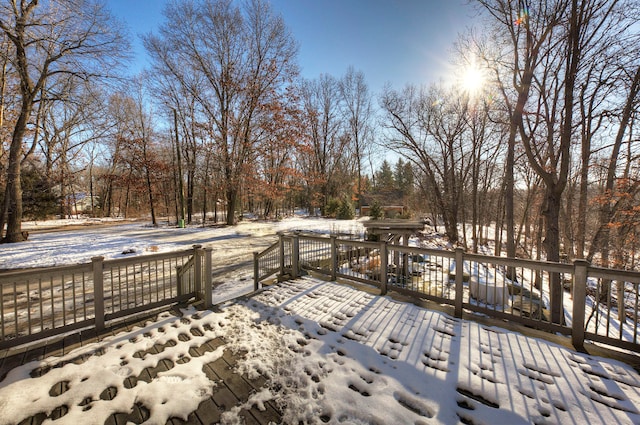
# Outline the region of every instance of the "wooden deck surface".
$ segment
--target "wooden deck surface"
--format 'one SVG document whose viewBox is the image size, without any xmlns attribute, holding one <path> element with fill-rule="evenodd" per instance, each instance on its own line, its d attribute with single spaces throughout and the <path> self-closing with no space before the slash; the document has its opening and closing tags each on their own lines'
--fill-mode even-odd
<svg viewBox="0 0 640 425">
<path fill-rule="evenodd" d="M 186 421 L 176 418 L 170 418 L 167 424 L 214 424 L 219 422 L 222 414 L 230 409 L 247 401 L 250 395 L 264 387 L 266 378 L 251 380 L 234 372 L 236 362 L 244 355 L 226 350 L 223 356 L 205 366 L 204 370 L 209 379 L 216 383 L 211 396 L 203 401 L 195 411 L 191 413 Z M 107 329 L 99 334 L 94 330 L 85 330 L 56 341 L 42 342 L 37 346 L 31 346 L 17 350 L 0 350 L 0 382 L 14 368 L 34 360 L 41 360 L 49 357 L 64 355 L 79 347 L 99 341 L 122 332 L 132 331 L 134 327 L 142 327 L 150 320 L 154 320 L 158 315 L 140 316 L 136 319 Z M 517 324 L 466 313 L 462 318 L 493 326 L 497 326 L 529 336 L 548 340 L 571 349 L 570 338 L 528 328 Z M 242 410 L 239 414 L 246 424 L 259 424 L 280 423 L 283 415 L 273 403 L 267 402 L 265 411 L 261 411 L 254 407 L 249 410 Z M 592 344 L 587 344 L 584 351 L 589 354 L 616 359 L 632 366 L 640 373 L 640 356 L 615 350 Z M 149 412 L 143 405 L 133 405 L 130 412 L 111 415 L 104 425 L 123 425 L 129 423 L 140 424 L 149 417 Z M 129 377 L 124 385 L 133 387 L 140 380 L 150 382 L 159 372 L 168 370 L 172 366 L 161 361 L 156 368 L 147 368 L 138 377 Z M 396 293 L 390 293 L 397 301 L 413 303 L 425 308 L 441 311 L 453 315 L 452 308 L 424 300 L 420 300 Z M 41 424 L 47 419 L 53 420 L 64 417 L 66 408 L 62 407 L 55 410 L 48 416 L 43 413 L 28 418 L 19 424 Z M 205 351 L 212 351 L 227 343 L 221 338 L 216 338 L 197 348 L 192 348 L 190 354 L 195 357 L 201 356 Z M 108 387 L 100 395 L 100 399 L 111 399 L 114 395 Z M 369 286 L 351 283 L 355 287 L 375 294 Z M 165 347 L 156 344 L 148 351 L 154 353 L 161 352 Z M 63 393 L 66 389 L 63 383 L 59 383 L 59 387 L 53 388 L 52 392 Z M 85 359 L 81 356 L 70 361 L 82 363 Z M 176 308 L 174 315 L 179 315 Z"/>
<path fill-rule="evenodd" d="M 201 403 L 196 411 L 192 412 L 186 421 L 178 418 L 170 418 L 166 423 L 172 425 L 191 424 L 198 425 L 202 424 L 206 425 L 218 423 L 223 412 L 248 400 L 249 396 L 263 387 L 267 380 L 261 377 L 255 380 L 250 380 L 234 372 L 234 367 L 241 353 L 235 354 L 225 349 L 223 357 L 204 366 L 204 371 L 209 379 L 218 384 L 213 387 L 213 394 Z M 36 347 L 30 347 L 17 350 L 0 350 L 0 381 L 4 379 L 7 373 L 12 369 L 34 360 L 41 360 L 53 356 L 61 356 L 67 354 L 74 349 L 122 332 L 131 331 L 133 327 L 141 327 L 150 320 L 155 319 L 155 315 L 141 318 L 111 327 L 99 333 L 94 330 L 85 330 L 50 343 L 42 343 Z M 276 406 L 266 402 L 264 412 L 254 407 L 249 410 L 241 410 L 239 414 L 247 425 L 258 424 L 281 423 L 281 415 Z M 128 423 L 140 424 L 149 418 L 149 411 L 143 406 L 135 404 L 130 413 L 117 413 L 110 416 L 104 425 L 124 425 Z M 126 378 L 125 386 L 132 388 L 138 380 L 149 382 L 160 372 L 168 370 L 173 366 L 164 360 L 154 368 L 147 368 L 137 377 Z M 41 413 L 21 421 L 20 425 L 38 425 L 47 419 L 54 420 L 61 418 L 66 414 L 65 406 L 56 409 L 49 415 Z M 192 348 L 190 353 L 194 356 L 200 356 L 208 351 L 212 351 L 226 343 L 222 338 L 216 338 L 197 348 Z M 67 391 L 62 381 L 52 389 L 51 395 L 57 395 Z M 101 399 L 108 400 L 115 396 L 111 388 L 107 388 L 100 395 Z M 155 353 L 162 351 L 163 347 L 155 344 L 149 351 Z M 81 363 L 85 360 L 81 355 L 73 362 Z M 38 371 L 31 372 L 37 376 Z"/>
</svg>

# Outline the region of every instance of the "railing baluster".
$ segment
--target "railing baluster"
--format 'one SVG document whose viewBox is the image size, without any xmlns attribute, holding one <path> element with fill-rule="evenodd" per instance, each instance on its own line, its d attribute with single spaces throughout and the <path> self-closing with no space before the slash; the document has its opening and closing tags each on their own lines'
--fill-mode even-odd
<svg viewBox="0 0 640 425">
<path fill-rule="evenodd" d="M 104 293 L 103 270 L 104 266 L 103 263 L 104 257 L 100 256 L 92 258 L 94 301 L 94 317 L 96 329 L 100 330 L 104 329 L 104 320 L 105 316 L 104 303 Z"/>
<path fill-rule="evenodd" d="M 462 309 L 463 305 L 462 300 L 463 293 L 464 263 L 464 252 L 463 248 L 458 247 L 455 251 L 456 270 L 455 277 L 455 301 L 454 305 L 455 311 L 455 317 L 460 318 L 462 317 Z"/>
<path fill-rule="evenodd" d="M 49 280 L 50 291 L 51 311 L 51 327 L 52 329 L 56 328 L 55 312 L 55 308 L 54 304 L 55 298 L 53 282 L 53 276 L 51 276 Z"/>
<path fill-rule="evenodd" d="M 635 304 L 633 318 L 634 316 L 633 337 L 633 343 L 637 343 L 638 342 L 637 338 L 638 330 L 638 324 L 639 316 L 638 318 L 639 299 L 639 295 L 638 293 L 639 289 L 639 285 L 638 283 L 634 283 L 635 295 Z"/>
<path fill-rule="evenodd" d="M 82 289 L 83 303 L 82 301 L 83 309 L 83 320 L 87 320 L 87 304 L 86 293 L 87 295 L 86 286 L 86 275 L 83 271 L 82 276 Z"/>
<path fill-rule="evenodd" d="M 29 284 L 30 280 L 26 280 L 26 286 L 27 308 L 27 334 L 30 335 L 32 334 L 32 329 L 33 325 L 32 321 L 31 312 L 30 288 Z"/>
<path fill-rule="evenodd" d="M 4 286 L 1 282 L 0 285 L 0 317 L 5 318 L 4 313 L 5 315 L 4 308 L 4 301 L 5 297 L 4 290 Z M 4 340 L 6 336 L 5 330 L 5 326 L 6 326 L 5 320 L 1 320 L 3 321 L 0 321 L 0 337 Z"/>
<path fill-rule="evenodd" d="M 382 242 L 379 249 L 380 251 L 380 281 L 381 295 L 386 295 L 388 289 L 387 284 L 388 286 L 388 262 L 387 243 Z"/>
<path fill-rule="evenodd" d="M 72 287 L 73 307 L 73 323 L 77 322 L 77 309 L 76 290 L 76 286 L 75 273 L 72 273 L 71 277 L 72 281 Z"/>
<path fill-rule="evenodd" d="M 18 322 L 17 295 L 18 292 L 17 287 L 17 283 L 14 282 L 13 287 L 13 296 L 14 316 L 14 326 L 15 331 L 14 332 L 16 337 L 18 336 L 18 332 L 19 326 Z"/>
<path fill-rule="evenodd" d="M 62 324 L 63 326 L 67 324 L 66 315 L 66 308 L 65 279 L 65 275 L 63 274 L 61 278 L 61 283 L 60 281 L 61 286 L 62 304 Z"/>
</svg>

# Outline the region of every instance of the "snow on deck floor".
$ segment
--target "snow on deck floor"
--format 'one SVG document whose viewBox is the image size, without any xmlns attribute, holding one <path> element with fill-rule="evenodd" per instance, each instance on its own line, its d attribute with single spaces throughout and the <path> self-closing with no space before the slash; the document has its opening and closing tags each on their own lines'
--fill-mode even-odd
<svg viewBox="0 0 640 425">
<path fill-rule="evenodd" d="M 189 349 L 221 336 L 227 343 L 224 348 L 248 352 L 238 363 L 237 372 L 251 378 L 261 374 L 269 378 L 268 385 L 251 396 L 246 405 L 233 407 L 222 415 L 222 424 L 240 423 L 237 414 L 243 407 L 261 406 L 270 399 L 283 410 L 283 423 L 428 424 L 479 424 L 560 423 L 564 425 L 592 423 L 640 424 L 640 376 L 630 367 L 616 361 L 579 354 L 559 346 L 502 329 L 456 319 L 448 315 L 371 294 L 344 285 L 307 278 L 275 285 L 248 299 L 225 303 L 218 312 L 187 310 L 183 319 L 165 315 L 141 329 L 77 349 L 63 358 L 52 358 L 15 368 L 0 385 L 0 423 L 16 423 L 36 413 L 51 410 L 63 403 L 70 407 L 66 415 L 54 423 L 102 423 L 111 413 L 130 410 L 136 402 L 144 404 L 152 413 L 147 423 L 164 423 L 170 417 L 187 417 L 211 392 L 216 383 L 209 381 L 201 367 L 223 355 L 219 349 L 185 363 L 177 361 L 189 355 Z M 170 359 L 175 366 L 149 383 L 140 382 L 130 389 L 123 382 L 163 359 Z M 102 354 L 89 357 L 81 366 L 70 362 L 32 379 L 30 371 L 51 366 L 96 350 Z M 177 343 L 158 354 L 134 357 L 134 353 L 171 341 Z M 48 391 L 60 381 L 68 381 L 68 390 L 55 398 Z M 99 394 L 108 386 L 118 389 L 114 400 L 100 400 Z M 179 334 L 191 335 L 189 341 L 181 341 Z"/>
</svg>

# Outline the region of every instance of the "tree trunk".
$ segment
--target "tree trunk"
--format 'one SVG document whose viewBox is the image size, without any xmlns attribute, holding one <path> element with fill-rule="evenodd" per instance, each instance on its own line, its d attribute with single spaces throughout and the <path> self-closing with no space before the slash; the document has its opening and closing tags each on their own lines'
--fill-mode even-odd
<svg viewBox="0 0 640 425">
<path fill-rule="evenodd" d="M 236 225 L 235 214 L 237 206 L 238 189 L 234 187 L 227 189 L 226 195 L 227 201 L 227 210 L 226 225 Z"/>
<path fill-rule="evenodd" d="M 181 222 L 178 220 L 184 220 L 185 216 L 185 207 L 183 175 L 182 176 L 182 172 L 181 147 L 178 130 L 177 111 L 173 108 L 174 126 L 175 132 L 176 154 L 177 172 L 178 182 L 179 204 L 179 217 L 177 217 L 178 222 Z"/>
<path fill-rule="evenodd" d="M 187 223 L 191 224 L 193 219 L 194 207 L 194 201 L 195 195 L 194 197 L 195 183 L 195 174 L 193 170 L 189 169 L 187 173 L 187 198 L 186 202 L 187 206 Z M 189 165 L 190 169 L 191 167 L 190 163 Z"/>
<path fill-rule="evenodd" d="M 112 217 L 113 207 L 113 178 L 109 176 L 108 182 L 108 186 L 105 192 L 105 201 L 103 207 L 104 209 L 103 216 L 108 217 Z"/>
<path fill-rule="evenodd" d="M 32 110 L 32 100 L 23 97 L 21 112 L 16 123 L 13 134 L 10 148 L 8 169 L 7 172 L 7 184 L 5 196 L 7 197 L 7 230 L 6 235 L 2 241 L 8 243 L 12 243 L 24 241 L 25 239 L 21 229 L 21 224 L 23 212 L 21 178 L 22 142 L 25 133 L 27 122 Z"/>
<path fill-rule="evenodd" d="M 505 210 L 506 232 L 506 243 L 507 257 L 516 258 L 516 249 L 514 237 L 514 228 L 515 224 L 514 215 L 514 181 L 515 145 L 515 141 L 517 129 L 517 117 L 512 117 L 510 127 L 510 133 L 508 142 L 505 177 Z M 520 104 L 524 105 L 526 101 L 525 97 L 519 98 L 516 108 L 520 107 Z"/>
<path fill-rule="evenodd" d="M 591 150 L 590 138 L 583 138 L 581 145 L 581 167 L 580 174 L 579 195 L 577 220 L 576 251 L 576 257 L 579 259 L 585 259 L 586 228 L 588 201 L 589 169 Z"/>
<path fill-rule="evenodd" d="M 202 221 L 203 227 L 205 226 L 207 217 L 208 203 L 208 189 L 209 185 L 208 172 L 208 159 L 207 162 L 207 168 L 205 171 L 205 175 L 203 188 L 202 203 Z"/>
<path fill-rule="evenodd" d="M 545 235 L 544 242 L 546 254 L 546 260 L 552 262 L 559 262 L 560 258 L 560 242 L 559 227 L 561 200 L 561 192 L 554 187 L 547 188 L 546 194 L 546 204 L 543 213 L 545 220 Z M 549 286 L 551 310 L 551 322 L 561 324 L 564 316 L 563 312 L 562 297 L 562 284 L 559 273 L 553 272 L 549 274 Z"/>
<path fill-rule="evenodd" d="M 443 211 L 443 215 L 445 228 L 445 231 L 450 242 L 453 245 L 457 244 L 459 240 L 459 236 L 457 226 L 457 219 L 454 212 L 447 210 Z"/>
<path fill-rule="evenodd" d="M 152 223 L 153 226 L 157 226 L 157 223 L 155 209 L 153 193 L 153 188 L 151 183 L 151 179 L 150 172 L 148 164 L 146 164 L 145 167 L 146 181 L 148 193 Z M 146 147 L 145 149 L 145 157 L 146 155 Z"/>
<path fill-rule="evenodd" d="M 213 202 L 213 222 L 217 224 L 218 222 L 218 207 L 217 209 L 218 203 L 218 195 L 217 190 L 215 193 L 214 191 Z"/>
<path fill-rule="evenodd" d="M 89 166 L 89 183 L 90 199 L 91 217 L 95 217 L 94 204 L 94 194 L 93 173 L 93 157 L 92 159 Z"/>
<path fill-rule="evenodd" d="M 495 218 L 494 243 L 494 256 L 501 256 L 502 246 L 502 231 L 504 222 L 505 212 L 505 206 L 503 200 L 504 189 L 499 194 L 497 202 L 496 214 Z M 503 178 L 503 188 L 506 183 Z"/>
</svg>

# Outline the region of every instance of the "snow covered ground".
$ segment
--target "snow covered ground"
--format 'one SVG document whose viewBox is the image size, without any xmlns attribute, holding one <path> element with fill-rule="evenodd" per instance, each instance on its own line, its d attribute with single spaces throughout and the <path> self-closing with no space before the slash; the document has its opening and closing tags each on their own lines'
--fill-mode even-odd
<svg viewBox="0 0 640 425">
<path fill-rule="evenodd" d="M 584 355 L 548 342 L 501 329 L 462 320 L 335 283 L 305 278 L 271 287 L 247 300 L 224 302 L 218 312 L 185 311 L 183 320 L 165 314 L 143 328 L 77 349 L 63 358 L 51 358 L 14 369 L 0 384 L 0 424 L 17 423 L 35 413 L 49 411 L 64 402 L 70 411 L 55 423 L 104 423 L 105 418 L 140 401 L 151 409 L 150 423 L 164 423 L 169 416 L 186 417 L 216 386 L 202 371 L 202 365 L 223 355 L 218 349 L 183 364 L 176 361 L 189 354 L 189 348 L 221 336 L 229 349 L 248 352 L 238 364 L 237 372 L 252 377 L 259 372 L 270 379 L 265 389 L 252 395 L 247 404 L 259 407 L 270 399 L 283 409 L 284 423 L 417 424 L 601 424 L 640 424 L 640 376 L 629 366 L 612 360 Z M 216 303 L 252 290 L 251 265 L 231 267 L 276 240 L 275 232 L 283 230 L 312 230 L 320 233 L 361 231 L 360 223 L 298 218 L 271 223 L 248 222 L 233 228 L 153 228 L 132 224 L 32 235 L 27 243 L 1 247 L 0 269 L 87 261 L 98 254 L 113 259 L 132 247 L 138 255 L 152 250 L 165 251 L 189 247 L 195 243 L 211 246 L 220 266 L 214 298 Z M 126 388 L 123 380 L 164 359 L 172 360 L 174 367 L 150 382 Z M 134 353 L 171 341 L 176 343 L 160 353 L 135 358 Z M 237 406 L 223 414 L 222 423 L 238 424 L 237 413 L 243 406 Z M 66 380 L 70 389 L 56 398 L 48 394 L 53 385 Z M 101 400 L 99 394 L 109 386 L 118 388 L 114 400 Z M 30 378 L 31 370 L 61 364 L 40 377 Z M 80 365 L 64 361 L 86 353 L 96 353 Z M 178 338 L 179 334 L 192 335 L 188 342 Z M 91 408 L 86 410 L 86 398 L 91 400 Z"/>
</svg>

